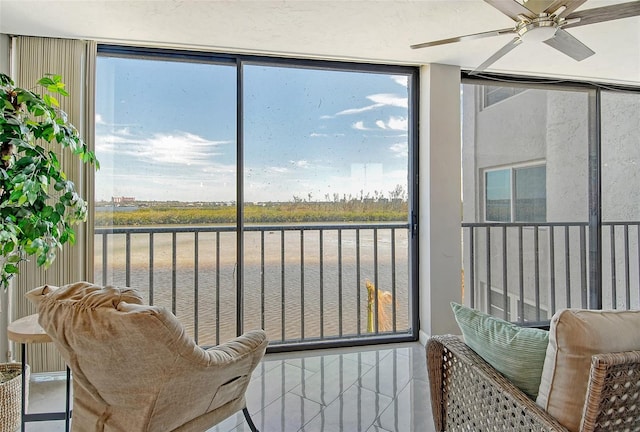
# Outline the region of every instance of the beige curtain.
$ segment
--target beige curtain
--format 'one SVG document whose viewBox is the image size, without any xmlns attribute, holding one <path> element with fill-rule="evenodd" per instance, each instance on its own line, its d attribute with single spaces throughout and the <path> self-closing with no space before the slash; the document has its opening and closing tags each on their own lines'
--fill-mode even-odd
<svg viewBox="0 0 640 432">
<path fill-rule="evenodd" d="M 58 98 L 62 107 L 91 149 L 94 150 L 95 86 L 95 67 L 97 46 L 96 42 L 73 40 L 15 36 L 13 43 L 12 64 L 13 78 L 17 85 L 27 88 L 33 88 L 38 79 L 48 73 L 61 75 L 70 96 Z M 90 204 L 90 213 L 87 223 L 76 226 L 76 243 L 72 245 L 65 245 L 51 267 L 46 270 L 36 267 L 35 261 L 22 264 L 19 276 L 13 281 L 13 295 L 12 320 L 35 313 L 35 309 L 24 297 L 24 293 L 33 288 L 47 284 L 58 286 L 81 280 L 91 281 L 93 277 L 93 206 Z M 81 164 L 74 155 L 65 154 L 59 157 L 61 164 L 68 177 L 74 182 L 80 195 L 90 203 L 94 202 L 93 189 L 94 169 Z M 28 347 L 29 351 L 28 359 L 33 372 L 44 371 L 60 371 L 65 369 L 64 363 L 51 344 L 34 344 Z M 20 357 L 19 347 L 13 347 L 16 359 Z"/>
</svg>

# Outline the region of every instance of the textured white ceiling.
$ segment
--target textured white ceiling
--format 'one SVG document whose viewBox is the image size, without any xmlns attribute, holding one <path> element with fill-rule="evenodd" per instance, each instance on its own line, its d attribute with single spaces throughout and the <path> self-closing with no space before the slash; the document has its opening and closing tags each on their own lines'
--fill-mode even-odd
<svg viewBox="0 0 640 432">
<path fill-rule="evenodd" d="M 215 0 L 155 0 L 133 1 L 107 0 L 0 0 L 0 33 L 72 38 L 88 38 L 104 42 L 158 46 L 187 47 L 224 52 L 245 53 L 414 65 L 432 63 L 458 65 L 466 69 L 473 69 L 511 39 L 510 35 L 416 50 L 409 49 L 409 45 L 427 41 L 510 27 L 514 22 L 482 0 L 383 0 L 379 1 L 281 0 L 229 1 Z M 577 62 L 544 44 L 521 45 L 494 64 L 489 71 L 519 74 L 563 77 L 633 84 L 640 84 L 640 17 L 573 28 L 568 31 L 596 52 L 594 56 Z M 578 10 L 620 3 L 624 1 L 589 0 Z"/>
</svg>

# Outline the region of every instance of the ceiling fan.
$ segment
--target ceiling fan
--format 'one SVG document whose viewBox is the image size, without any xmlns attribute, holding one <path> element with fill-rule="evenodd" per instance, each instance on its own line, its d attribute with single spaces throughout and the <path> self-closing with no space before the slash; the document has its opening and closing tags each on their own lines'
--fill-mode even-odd
<svg viewBox="0 0 640 432">
<path fill-rule="evenodd" d="M 472 75 L 483 71 L 492 64 L 522 43 L 542 42 L 578 61 L 582 60 L 596 53 L 564 29 L 640 15 L 640 1 L 635 1 L 573 12 L 587 0 L 524 0 L 520 2 L 515 0 L 483 0 L 515 21 L 515 27 L 490 31 L 411 45 L 411 49 L 417 49 L 474 39 L 511 34 L 515 34 L 514 38 L 471 72 Z"/>
</svg>

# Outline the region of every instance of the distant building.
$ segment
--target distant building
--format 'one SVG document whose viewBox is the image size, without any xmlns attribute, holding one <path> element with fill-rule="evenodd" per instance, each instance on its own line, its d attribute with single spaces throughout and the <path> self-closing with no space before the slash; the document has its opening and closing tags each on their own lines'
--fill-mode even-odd
<svg viewBox="0 0 640 432">
<path fill-rule="evenodd" d="M 123 204 L 132 203 L 136 201 L 135 197 L 128 197 L 123 196 L 119 197 L 112 197 L 112 203 L 115 205 L 119 205 Z"/>
<path fill-rule="evenodd" d="M 588 279 L 588 252 L 577 224 L 589 221 L 589 121 L 589 95 L 585 92 L 562 89 L 554 90 L 463 84 L 462 176 L 463 180 L 463 221 L 473 223 L 493 223 L 492 236 L 481 230 L 475 234 L 473 246 L 466 231 L 464 269 L 474 269 L 473 288 L 469 271 L 465 271 L 465 287 L 473 289 L 475 305 L 481 309 L 514 320 L 539 321 L 549 319 L 555 308 L 568 303 L 585 307 Z M 640 206 L 634 197 L 640 187 L 640 170 L 636 167 L 640 156 L 637 131 L 640 100 L 632 94 L 602 92 L 602 147 L 601 152 L 602 188 L 602 221 L 634 223 L 640 219 Z M 631 281 L 637 281 L 640 273 L 639 231 L 627 227 L 627 239 L 621 227 L 612 235 L 610 227 L 602 230 L 602 289 L 604 306 L 616 308 L 628 307 L 629 302 L 615 292 Z M 571 224 L 572 228 L 533 227 L 535 223 Z M 629 291 L 630 303 L 638 305 L 638 289 Z M 518 223 L 529 225 L 519 230 Z"/>
</svg>

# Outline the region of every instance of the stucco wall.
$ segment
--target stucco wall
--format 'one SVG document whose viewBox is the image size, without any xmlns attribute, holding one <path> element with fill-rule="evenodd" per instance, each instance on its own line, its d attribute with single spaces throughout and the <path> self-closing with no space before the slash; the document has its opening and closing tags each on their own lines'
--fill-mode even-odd
<svg viewBox="0 0 640 432">
<path fill-rule="evenodd" d="M 547 137 L 545 127 L 547 115 L 546 92 L 537 90 L 527 90 L 483 109 L 476 114 L 476 160 L 478 170 L 490 167 L 494 167 L 544 160 L 545 154 Z"/>
<path fill-rule="evenodd" d="M 584 92 L 562 91 L 547 91 L 547 98 L 546 138 L 547 190 L 547 222 L 588 222 L 588 93 Z"/>
<path fill-rule="evenodd" d="M 543 160 L 546 164 L 547 222 L 587 222 L 589 218 L 589 177 L 588 167 L 589 93 L 585 91 L 528 90 L 484 109 L 479 106 L 480 91 L 472 86 L 465 86 L 463 101 L 463 160 L 464 222 L 483 221 L 483 169 Z M 522 277 L 519 268 L 517 231 L 510 229 L 504 242 L 501 228 L 493 228 L 491 234 L 491 257 L 487 260 L 485 231 L 476 235 L 476 290 L 486 289 L 488 283 L 498 292 L 505 288 L 513 299 L 519 298 L 520 280 L 524 286 L 524 297 L 530 304 L 534 299 L 535 283 L 540 287 L 539 300 L 543 308 L 548 309 L 553 295 L 557 309 L 568 304 L 574 307 L 586 307 L 588 264 L 586 255 L 581 255 L 581 247 L 588 247 L 588 232 L 576 227 L 570 229 L 568 243 L 563 228 L 542 227 L 538 231 L 538 256 L 534 255 L 533 228 L 523 229 Z M 640 202 L 637 198 L 640 185 L 640 95 L 604 92 L 602 99 L 602 207 L 603 221 L 640 221 Z M 604 226 L 602 238 L 603 263 L 602 272 L 604 306 L 633 307 L 640 305 L 640 295 L 635 288 L 626 294 L 627 286 L 637 287 L 640 282 L 638 267 L 639 262 L 638 239 L 640 228 L 631 225 L 625 240 L 624 226 L 617 227 L 613 237 L 609 227 Z M 468 242 L 466 237 L 464 268 L 469 269 Z M 506 243 L 507 266 L 504 273 L 503 247 Z M 615 267 L 610 264 L 615 251 Z M 612 238 L 616 246 L 614 252 L 611 246 Z M 483 292 L 478 303 L 482 306 Z M 511 301 L 512 312 L 516 302 Z M 549 247 L 553 240 L 553 252 Z M 625 260 L 631 264 L 627 269 Z"/>
<path fill-rule="evenodd" d="M 602 215 L 604 221 L 640 221 L 640 201 L 637 197 L 640 190 L 640 94 L 603 92 L 602 99 L 602 194 Z"/>
</svg>

